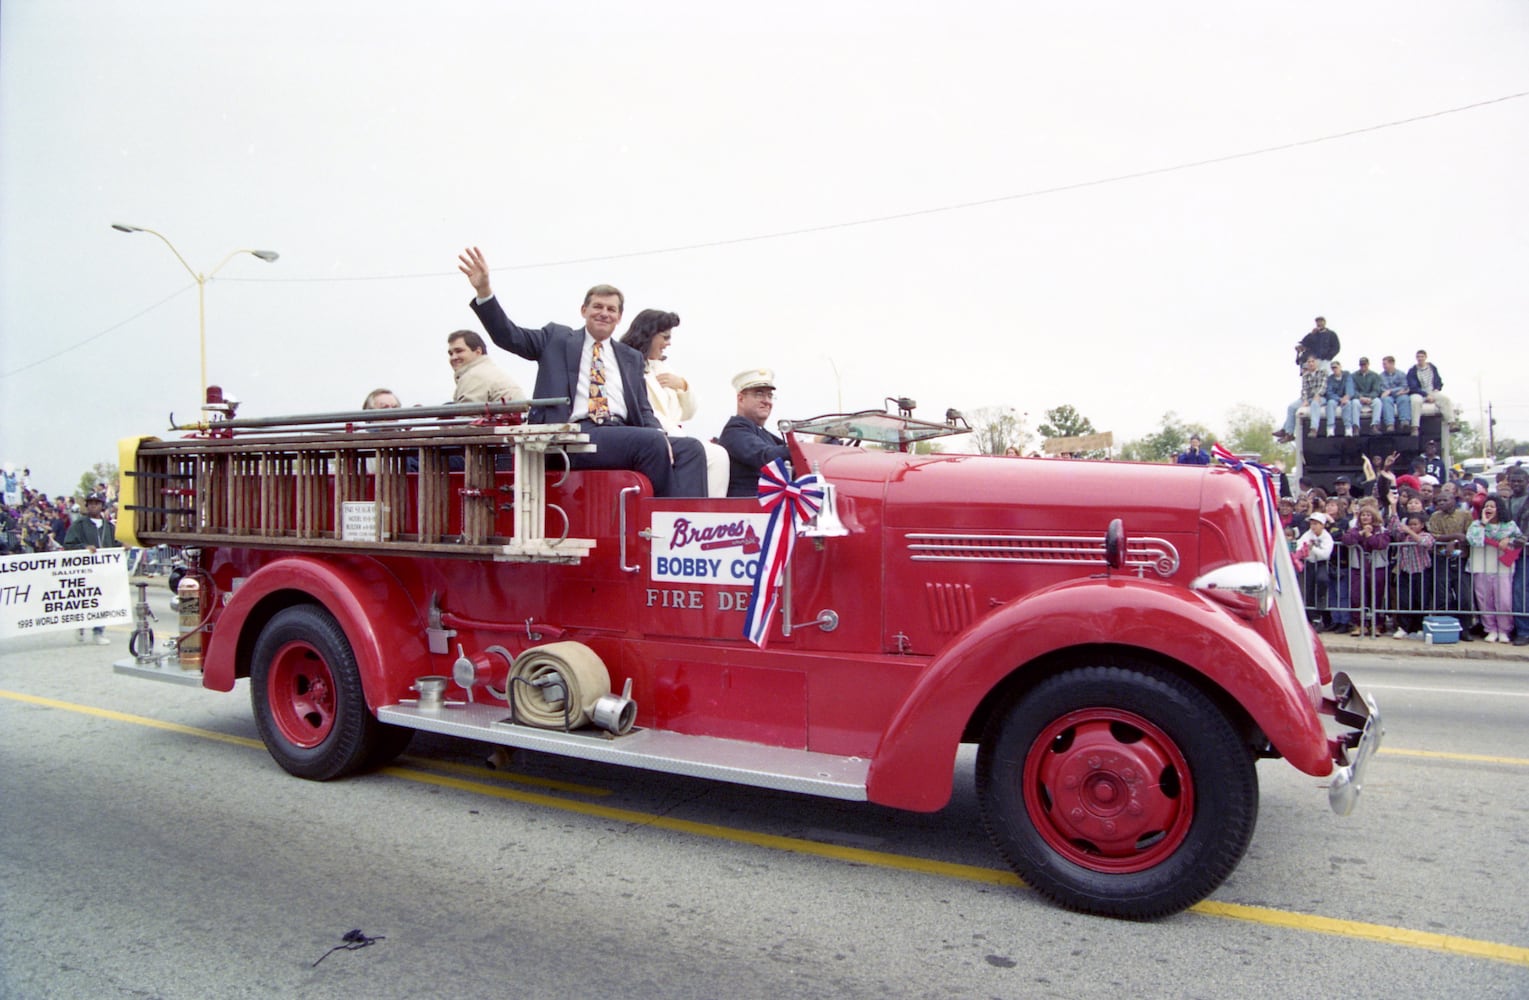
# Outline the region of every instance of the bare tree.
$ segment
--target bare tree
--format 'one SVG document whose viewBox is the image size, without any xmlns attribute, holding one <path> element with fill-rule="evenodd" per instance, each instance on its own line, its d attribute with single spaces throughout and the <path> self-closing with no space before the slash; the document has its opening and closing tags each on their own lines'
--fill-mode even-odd
<svg viewBox="0 0 1529 1000">
<path fill-rule="evenodd" d="M 971 410 L 967 417 L 972 429 L 972 438 L 978 454 L 1003 455 L 1010 447 L 1023 452 L 1033 438 L 1033 434 L 1025 426 L 1025 414 L 1007 406 L 992 406 Z"/>
</svg>

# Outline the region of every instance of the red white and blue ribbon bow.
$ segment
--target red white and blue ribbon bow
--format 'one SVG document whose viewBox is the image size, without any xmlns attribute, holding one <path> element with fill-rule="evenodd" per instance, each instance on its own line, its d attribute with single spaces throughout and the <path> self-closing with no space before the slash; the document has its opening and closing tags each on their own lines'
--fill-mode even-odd
<svg viewBox="0 0 1529 1000">
<path fill-rule="evenodd" d="M 790 480 L 784 459 L 778 459 L 761 468 L 757 495 L 760 505 L 770 513 L 760 552 L 744 626 L 744 637 L 763 649 L 768 641 L 770 625 L 778 604 L 778 596 L 793 549 L 798 529 L 816 516 L 822 504 L 824 494 L 818 476 L 811 474 Z"/>
<path fill-rule="evenodd" d="M 1275 562 L 1277 552 L 1288 553 L 1288 547 L 1283 542 L 1283 534 L 1273 485 L 1276 472 L 1273 468 L 1248 460 L 1240 459 L 1218 442 L 1212 444 L 1212 455 L 1231 470 L 1247 478 L 1254 488 L 1259 500 L 1261 526 L 1266 548 L 1269 566 L 1277 592 L 1282 590 Z"/>
</svg>

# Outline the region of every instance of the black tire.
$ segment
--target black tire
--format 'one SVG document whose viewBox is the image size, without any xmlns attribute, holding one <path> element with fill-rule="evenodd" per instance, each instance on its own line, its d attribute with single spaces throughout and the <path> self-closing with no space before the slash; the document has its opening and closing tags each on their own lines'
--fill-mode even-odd
<svg viewBox="0 0 1529 1000">
<path fill-rule="evenodd" d="M 341 626 L 326 610 L 313 605 L 299 605 L 279 611 L 262 630 L 254 647 L 251 669 L 251 696 L 256 724 L 269 753 L 282 768 L 296 776 L 314 780 L 331 780 L 383 763 L 402 750 L 412 732 L 405 730 L 403 736 L 376 720 L 367 707 L 355 656 Z"/>
<path fill-rule="evenodd" d="M 391 763 L 407 749 L 414 735 L 414 729 L 377 722 L 377 732 L 375 740 L 362 765 L 362 770 L 372 770 L 383 767 Z"/>
<path fill-rule="evenodd" d="M 1134 919 L 1160 918 L 1190 907 L 1216 889 L 1240 862 L 1252 837 L 1258 810 L 1258 788 L 1253 756 L 1233 725 L 1208 697 L 1185 680 L 1159 667 L 1127 660 L 1070 670 L 1042 682 L 990 719 L 979 748 L 976 776 L 983 821 L 998 850 L 1027 884 L 1060 905 L 1083 912 Z"/>
</svg>

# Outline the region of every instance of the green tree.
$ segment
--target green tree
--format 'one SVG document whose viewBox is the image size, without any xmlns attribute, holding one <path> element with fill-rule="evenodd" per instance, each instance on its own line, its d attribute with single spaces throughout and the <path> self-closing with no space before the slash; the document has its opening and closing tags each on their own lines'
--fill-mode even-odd
<svg viewBox="0 0 1529 1000">
<path fill-rule="evenodd" d="M 1223 443 L 1230 450 L 1240 455 L 1256 456 L 1262 463 L 1278 462 L 1286 469 L 1293 468 L 1295 455 L 1294 446 L 1279 444 L 1274 437 L 1276 420 L 1269 412 L 1247 404 L 1241 404 L 1230 411 L 1227 418 L 1228 433 Z"/>
<path fill-rule="evenodd" d="M 116 463 L 98 462 L 80 475 L 74 496 L 82 498 L 95 491 L 97 483 L 103 483 L 112 488 L 114 495 L 117 491 L 119 471 Z"/>
<path fill-rule="evenodd" d="M 967 417 L 972 430 L 972 438 L 978 454 L 1002 455 L 1011 447 L 1023 452 L 1034 436 L 1025 426 L 1025 415 L 1010 407 L 993 406 L 974 409 Z"/>
<path fill-rule="evenodd" d="M 1043 439 L 1075 437 L 1095 434 L 1096 430 L 1090 419 L 1083 416 L 1070 404 L 1063 404 L 1046 412 L 1045 419 L 1036 430 Z M 1106 450 L 1092 450 L 1078 453 L 1078 457 L 1089 459 L 1101 459 L 1107 457 Z"/>
<path fill-rule="evenodd" d="M 1075 408 L 1069 404 L 1065 404 L 1046 411 L 1045 420 L 1037 429 L 1039 434 L 1045 438 L 1068 437 L 1079 436 L 1096 433 L 1095 429 L 1091 421 L 1077 412 Z"/>
<path fill-rule="evenodd" d="M 1460 430 L 1450 433 L 1450 449 L 1449 458 L 1451 463 L 1458 463 L 1467 458 L 1481 456 L 1484 449 L 1484 444 L 1478 431 L 1466 421 L 1459 421 Z"/>
<path fill-rule="evenodd" d="M 1201 437 L 1202 445 L 1207 448 L 1217 439 L 1203 424 L 1182 421 L 1174 411 L 1163 414 L 1161 428 L 1153 434 L 1126 442 L 1121 448 L 1121 457 L 1133 461 L 1160 462 L 1172 462 L 1177 455 L 1186 448 L 1190 435 L 1196 434 Z"/>
</svg>

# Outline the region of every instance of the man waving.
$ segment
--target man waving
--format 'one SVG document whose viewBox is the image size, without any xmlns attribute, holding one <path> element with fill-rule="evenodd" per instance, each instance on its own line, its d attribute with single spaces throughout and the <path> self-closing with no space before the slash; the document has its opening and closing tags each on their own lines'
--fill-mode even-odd
<svg viewBox="0 0 1529 1000">
<path fill-rule="evenodd" d="M 569 456 L 572 468 L 631 469 L 647 476 L 659 497 L 705 497 L 705 454 L 698 439 L 666 437 L 650 406 L 643 377 L 643 358 L 634 350 L 611 338 L 625 308 L 622 293 L 612 285 L 596 285 L 586 293 L 580 312 L 585 324 L 579 331 L 553 322 L 532 330 L 512 323 L 491 290 L 488 265 L 480 249 L 473 247 L 459 256 L 459 267 L 478 294 L 471 305 L 495 345 L 538 364 L 533 398 L 567 397 L 570 402 L 531 408 L 530 419 L 536 423 L 579 423 L 597 451 Z"/>
</svg>

